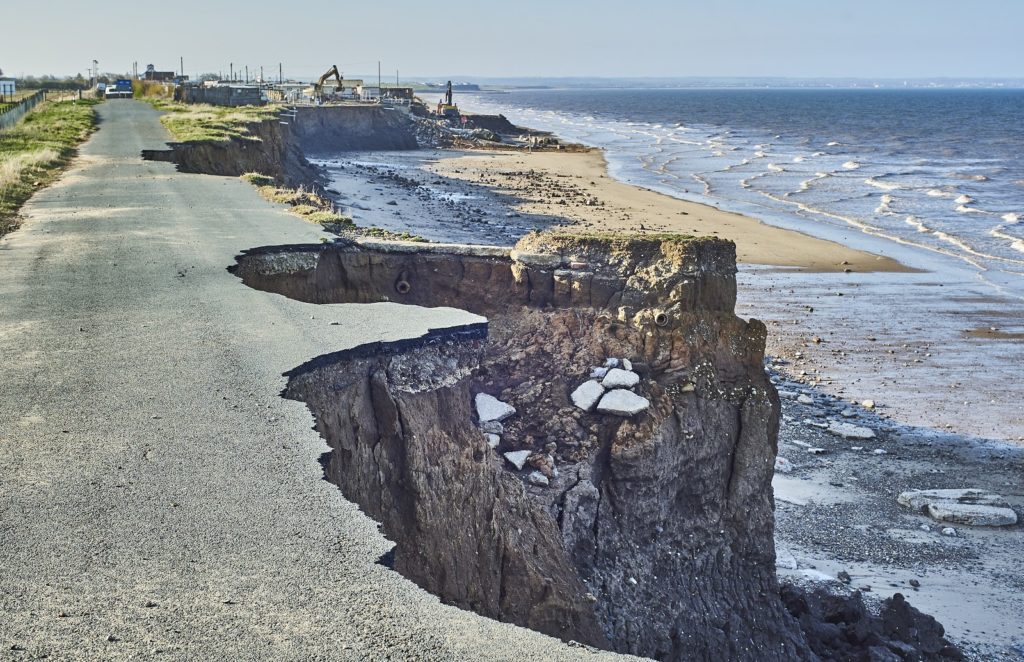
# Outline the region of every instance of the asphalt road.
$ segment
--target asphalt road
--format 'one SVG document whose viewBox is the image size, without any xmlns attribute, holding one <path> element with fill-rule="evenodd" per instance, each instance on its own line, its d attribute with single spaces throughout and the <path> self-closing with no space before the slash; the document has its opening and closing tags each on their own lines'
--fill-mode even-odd
<svg viewBox="0 0 1024 662">
<path fill-rule="evenodd" d="M 171 164 L 141 161 L 140 149 L 161 149 L 168 136 L 147 104 L 116 100 L 99 106 L 102 125 L 63 180 L 32 198 L 24 227 L 0 242 L 0 659 L 70 659 L 525 659 L 594 658 L 594 653 L 444 605 L 375 560 L 390 548 L 376 525 L 323 479 L 318 457 L 325 449 L 303 404 L 280 399 L 284 372 L 320 354 L 372 341 L 413 336 L 472 317 L 458 311 L 379 305 L 311 306 L 247 288 L 225 270 L 241 250 L 255 246 L 319 240 L 320 230 L 261 200 L 253 188 L 237 179 L 177 173 Z"/>
</svg>

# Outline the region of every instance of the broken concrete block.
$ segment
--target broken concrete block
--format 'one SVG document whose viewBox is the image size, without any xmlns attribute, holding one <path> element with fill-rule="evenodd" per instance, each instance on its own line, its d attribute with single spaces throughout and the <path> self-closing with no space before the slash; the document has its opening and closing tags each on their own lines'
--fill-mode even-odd
<svg viewBox="0 0 1024 662">
<path fill-rule="evenodd" d="M 570 397 L 575 406 L 587 412 L 591 411 L 600 399 L 605 394 L 605 389 L 600 383 L 595 380 L 590 380 L 583 383 L 573 391 Z"/>
<path fill-rule="evenodd" d="M 488 446 L 492 449 L 496 448 L 500 443 L 500 436 L 496 434 L 490 433 L 486 433 L 485 436 Z"/>
<path fill-rule="evenodd" d="M 490 421 L 501 421 L 516 413 L 516 409 L 509 405 L 486 393 L 480 393 L 475 396 L 475 403 L 480 423 L 483 424 Z"/>
<path fill-rule="evenodd" d="M 506 460 L 516 467 L 517 470 L 522 470 L 527 460 L 532 453 L 532 451 L 526 450 L 522 450 L 518 451 L 514 451 L 506 452 L 503 454 Z"/>
<path fill-rule="evenodd" d="M 650 402 L 646 399 L 630 391 L 621 389 L 616 389 L 608 392 L 603 396 L 597 406 L 598 412 L 628 417 L 644 411 L 650 407 Z"/>
<path fill-rule="evenodd" d="M 630 388 L 639 383 L 640 378 L 636 373 L 618 368 L 612 368 L 607 374 L 602 381 L 602 385 L 607 389 L 624 388 Z"/>
</svg>

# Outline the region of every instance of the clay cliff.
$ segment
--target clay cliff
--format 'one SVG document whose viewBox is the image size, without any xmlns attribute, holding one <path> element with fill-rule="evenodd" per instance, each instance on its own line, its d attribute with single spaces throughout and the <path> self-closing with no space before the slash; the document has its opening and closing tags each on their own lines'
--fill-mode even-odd
<svg viewBox="0 0 1024 662">
<path fill-rule="evenodd" d="M 566 639 L 661 659 L 753 660 L 814 658 L 797 623 L 782 606 L 774 567 L 772 479 L 779 411 L 777 395 L 763 373 L 764 325 L 735 316 L 735 251 L 731 242 L 670 236 L 624 238 L 529 235 L 512 251 L 466 247 L 338 244 L 254 250 L 241 257 L 233 271 L 251 286 L 316 303 L 394 301 L 427 306 L 454 306 L 487 316 L 488 324 L 435 332 L 414 342 L 375 345 L 321 357 L 291 372 L 285 396 L 306 402 L 315 415 L 317 428 L 332 448 L 325 473 L 395 540 L 394 568 L 445 601 Z M 572 396 L 583 383 L 606 377 L 611 365 L 636 376 L 628 397 L 647 404 L 635 414 L 603 412 L 604 401 L 582 409 Z M 487 420 L 475 401 L 483 393 L 516 410 L 501 421 Z"/>
</svg>

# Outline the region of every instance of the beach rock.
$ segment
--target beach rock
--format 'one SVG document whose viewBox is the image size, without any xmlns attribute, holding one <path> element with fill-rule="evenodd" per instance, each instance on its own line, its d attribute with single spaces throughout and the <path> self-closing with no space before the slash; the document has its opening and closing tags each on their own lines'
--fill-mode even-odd
<svg viewBox="0 0 1024 662">
<path fill-rule="evenodd" d="M 549 486 L 549 478 L 539 471 L 533 471 L 528 475 L 527 479 L 531 484 L 539 486 Z"/>
<path fill-rule="evenodd" d="M 626 388 L 630 388 L 639 383 L 639 375 L 631 371 L 618 368 L 611 368 L 600 384 L 607 389 Z"/>
<path fill-rule="evenodd" d="M 615 358 L 608 358 L 605 363 L 605 367 L 610 368 L 615 368 L 619 367 L 619 359 Z"/>
<path fill-rule="evenodd" d="M 796 399 L 799 395 L 797 392 L 788 390 L 779 390 L 778 394 L 781 398 L 790 399 Z"/>
<path fill-rule="evenodd" d="M 865 408 L 870 410 L 875 408 L 875 402 L 872 400 L 868 399 L 861 402 L 861 405 Z"/>
<path fill-rule="evenodd" d="M 847 439 L 872 439 L 876 437 L 875 432 L 869 428 L 861 426 L 857 426 L 850 423 L 833 421 L 827 426 L 827 430 L 831 433 Z"/>
<path fill-rule="evenodd" d="M 505 452 L 503 455 L 508 462 L 515 466 L 517 470 L 522 470 L 527 460 L 533 452 L 525 449 L 524 450 L 516 451 Z"/>
<path fill-rule="evenodd" d="M 501 421 L 516 413 L 516 409 L 509 405 L 486 393 L 478 393 L 475 397 L 475 404 L 479 419 L 481 424 L 492 421 Z"/>
<path fill-rule="evenodd" d="M 496 434 L 490 433 L 486 433 L 485 438 L 487 441 L 488 446 L 492 449 L 496 448 L 500 443 L 500 436 Z"/>
<path fill-rule="evenodd" d="M 605 389 L 600 383 L 595 380 L 590 380 L 583 383 L 573 391 L 570 397 L 574 405 L 580 409 L 587 412 L 591 411 L 605 393 Z"/>
<path fill-rule="evenodd" d="M 597 405 L 597 411 L 604 413 L 627 417 L 632 416 L 645 410 L 650 407 L 650 403 L 647 399 L 626 390 L 620 389 L 616 389 L 605 394 Z"/>
<path fill-rule="evenodd" d="M 781 457 L 776 457 L 774 468 L 776 473 L 791 473 L 795 467 L 792 462 L 785 458 Z"/>
<path fill-rule="evenodd" d="M 948 537 L 957 537 L 957 533 L 954 527 L 945 527 L 940 530 L 941 535 Z"/>
<path fill-rule="evenodd" d="M 630 360 L 626 359 L 622 359 L 621 364 L 622 368 L 626 370 L 631 371 L 633 370 L 633 366 Z"/>
<path fill-rule="evenodd" d="M 1002 496 L 977 489 L 937 489 L 935 490 L 915 490 L 901 493 L 897 500 L 902 505 L 922 512 L 939 521 L 957 523 L 972 526 L 1011 526 L 1017 523 L 1018 519 L 1017 515 Z"/>
<path fill-rule="evenodd" d="M 593 379 L 603 379 L 607 374 L 610 368 L 604 367 L 594 367 L 591 372 L 590 377 Z"/>
<path fill-rule="evenodd" d="M 814 404 L 814 400 L 812 397 L 805 394 L 801 394 L 796 397 L 797 402 L 801 404 L 808 405 Z"/>
<path fill-rule="evenodd" d="M 839 414 L 845 418 L 852 418 L 857 416 L 856 410 L 849 409 L 843 409 Z"/>
</svg>

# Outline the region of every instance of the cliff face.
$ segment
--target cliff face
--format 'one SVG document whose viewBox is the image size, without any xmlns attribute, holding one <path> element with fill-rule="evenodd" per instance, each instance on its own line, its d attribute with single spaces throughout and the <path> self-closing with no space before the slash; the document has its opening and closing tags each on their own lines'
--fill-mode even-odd
<svg viewBox="0 0 1024 662">
<path fill-rule="evenodd" d="M 299 145 L 289 134 L 287 127 L 274 119 L 249 125 L 249 133 L 258 140 L 234 138 L 225 143 L 194 142 L 180 143 L 169 143 L 170 150 L 144 150 L 143 157 L 148 159 L 174 162 L 181 172 L 237 177 L 248 172 L 256 172 L 273 177 L 283 185 L 291 187 L 303 186 L 317 188 L 324 183 L 318 170 L 307 161 Z"/>
<path fill-rule="evenodd" d="M 413 123 L 410 117 L 401 111 L 378 106 L 325 106 L 321 107 L 298 107 L 294 117 L 288 121 L 295 142 L 310 156 L 328 155 L 341 151 L 370 150 L 399 150 L 416 149 L 418 145 L 414 135 Z"/>
<path fill-rule="evenodd" d="M 797 659 L 813 657 L 797 625 L 782 607 L 774 567 L 771 479 L 779 417 L 778 398 L 763 371 L 764 325 L 735 317 L 735 246 L 718 240 L 576 238 L 537 234 L 523 240 L 512 253 L 463 247 L 327 245 L 257 250 L 242 256 L 233 271 L 250 286 L 320 303 L 391 301 L 457 307 L 488 316 L 487 330 L 477 327 L 442 331 L 418 342 L 366 347 L 317 359 L 292 371 L 285 396 L 307 402 L 332 449 L 326 475 L 382 525 L 396 544 L 394 568 L 447 602 L 568 639 L 662 659 Z M 573 405 L 570 393 L 610 358 L 628 359 L 641 380 L 635 389 L 651 406 L 630 418 L 583 410 Z M 497 446 L 491 449 L 473 413 L 473 398 L 484 392 L 514 406 L 517 413 L 501 422 Z M 527 450 L 526 468 L 519 472 L 501 454 Z"/>
</svg>

